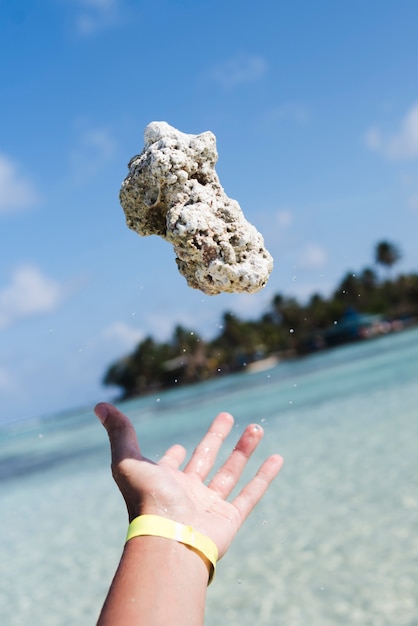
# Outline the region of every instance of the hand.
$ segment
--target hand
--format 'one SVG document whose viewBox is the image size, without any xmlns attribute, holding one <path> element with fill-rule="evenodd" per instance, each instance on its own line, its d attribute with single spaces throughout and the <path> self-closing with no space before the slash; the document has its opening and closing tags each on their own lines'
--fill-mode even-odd
<svg viewBox="0 0 418 626">
<path fill-rule="evenodd" d="M 253 424 L 247 427 L 227 460 L 210 481 L 208 485 L 204 483 L 215 462 L 217 454 L 224 440 L 231 430 L 234 422 L 233 417 L 227 413 L 220 413 L 215 419 L 206 434 L 196 448 L 191 458 L 183 470 L 179 469 L 186 456 L 186 450 L 180 445 L 171 446 L 157 464 L 141 455 L 134 427 L 130 420 L 112 405 L 100 402 L 94 410 L 106 429 L 110 440 L 112 459 L 112 473 L 126 504 L 130 521 L 139 515 L 146 514 L 159 515 L 193 527 L 213 540 L 217 546 L 220 558 L 224 555 L 242 524 L 263 495 L 271 482 L 281 469 L 284 460 L 277 454 L 266 459 L 256 474 L 230 503 L 226 499 L 236 485 L 248 460 L 263 437 L 263 431 L 260 426 Z"/>
</svg>

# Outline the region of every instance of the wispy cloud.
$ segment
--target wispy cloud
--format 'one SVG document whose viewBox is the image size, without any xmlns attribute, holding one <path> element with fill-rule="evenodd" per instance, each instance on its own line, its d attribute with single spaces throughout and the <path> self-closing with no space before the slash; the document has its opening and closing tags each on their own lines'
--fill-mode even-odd
<svg viewBox="0 0 418 626">
<path fill-rule="evenodd" d="M 76 26 L 78 33 L 84 36 L 88 36 L 111 26 L 117 22 L 120 5 L 120 0 L 73 0 L 77 10 L 76 17 Z"/>
<path fill-rule="evenodd" d="M 299 261 L 298 265 L 302 268 L 307 269 L 318 269 L 323 267 L 326 265 L 328 256 L 326 250 L 321 246 L 314 243 L 310 243 L 305 246 L 300 255 Z"/>
<path fill-rule="evenodd" d="M 70 154 L 70 165 L 75 179 L 79 182 L 83 181 L 96 174 L 109 162 L 115 151 L 115 143 L 109 130 L 104 128 L 98 128 L 94 129 L 88 129 L 83 131 L 80 137 L 77 145 Z"/>
<path fill-rule="evenodd" d="M 39 195 L 33 184 L 26 175 L 20 172 L 17 164 L 8 156 L 0 153 L 0 215 L 20 211 L 31 207 L 35 205 L 39 202 Z"/>
<path fill-rule="evenodd" d="M 135 347 L 144 337 L 144 333 L 137 328 L 120 321 L 117 321 L 103 330 L 102 337 L 105 339 L 114 341 L 119 345 L 122 350 L 129 350 Z"/>
<path fill-rule="evenodd" d="M 400 123 L 398 129 L 394 132 L 383 132 L 376 126 L 369 128 L 365 134 L 365 144 L 369 149 L 377 152 L 390 159 L 408 159 L 418 157 L 418 103 L 416 103 L 406 114 Z"/>
<path fill-rule="evenodd" d="M 10 284 L 0 290 L 0 329 L 3 329 L 15 323 L 21 319 L 44 313 L 48 313 L 54 311 L 61 302 L 64 296 L 65 290 L 57 281 L 44 275 L 38 268 L 33 265 L 23 265 L 15 269 L 12 275 Z"/>
<path fill-rule="evenodd" d="M 147 333 L 152 335 L 156 339 L 160 341 L 164 341 L 168 340 L 172 337 L 174 329 L 176 325 L 181 325 L 188 329 L 195 330 L 198 325 L 192 312 L 181 310 L 175 311 L 171 310 L 166 313 L 154 311 L 151 315 L 146 316 L 145 322 L 147 329 Z"/>
<path fill-rule="evenodd" d="M 245 54 L 241 53 L 234 56 L 224 62 L 213 69 L 211 73 L 212 79 L 219 83 L 225 89 L 232 89 L 241 85 L 255 82 L 260 79 L 266 74 L 268 67 L 266 60 L 260 55 Z"/>
</svg>

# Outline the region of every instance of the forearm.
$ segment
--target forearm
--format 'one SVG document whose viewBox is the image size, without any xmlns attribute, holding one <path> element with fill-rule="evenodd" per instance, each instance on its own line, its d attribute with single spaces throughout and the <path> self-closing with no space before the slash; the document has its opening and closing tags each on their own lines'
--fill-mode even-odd
<svg viewBox="0 0 418 626">
<path fill-rule="evenodd" d="M 204 622 L 205 603 L 208 578 L 208 567 L 204 560 L 195 552 L 183 544 L 173 540 L 152 536 L 142 536 L 131 539 L 125 546 L 124 551 L 101 614 L 97 626 L 184 626 L 186 620 L 188 626 L 202 626 Z"/>
<path fill-rule="evenodd" d="M 233 417 L 227 413 L 219 413 L 184 468 L 180 469 L 187 453 L 182 446 L 174 445 L 155 463 L 142 455 L 133 425 L 127 417 L 110 404 L 98 404 L 95 411 L 109 434 L 112 456 L 112 472 L 126 503 L 130 522 L 127 542 L 97 626 L 202 626 L 204 622 L 206 592 L 210 569 L 227 551 L 239 528 L 265 492 L 270 483 L 280 470 L 283 460 L 277 455 L 272 455 L 261 466 L 254 476 L 230 503 L 227 499 L 236 486 L 248 460 L 263 436 L 262 427 L 253 424 L 247 427 L 228 458 L 212 479 L 208 479 L 222 443 L 233 427 Z M 165 516 L 170 511 L 174 514 Z"/>
</svg>

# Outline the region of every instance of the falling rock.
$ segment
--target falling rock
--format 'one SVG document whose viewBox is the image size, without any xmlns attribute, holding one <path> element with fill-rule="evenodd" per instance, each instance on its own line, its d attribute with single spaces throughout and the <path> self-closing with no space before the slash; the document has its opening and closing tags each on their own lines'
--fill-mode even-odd
<svg viewBox="0 0 418 626">
<path fill-rule="evenodd" d="M 245 218 L 238 202 L 228 197 L 220 184 L 215 168 L 217 160 L 216 139 L 213 133 L 207 132 L 196 135 L 183 133 L 164 122 L 152 122 L 145 129 L 145 146 L 142 153 L 130 160 L 128 174 L 121 187 L 120 201 L 125 213 L 127 225 L 142 236 L 156 234 L 173 244 L 179 271 L 186 279 L 189 286 L 210 295 L 226 292 L 256 292 L 265 286 L 273 266 L 272 257 L 265 248 L 262 235 Z"/>
</svg>

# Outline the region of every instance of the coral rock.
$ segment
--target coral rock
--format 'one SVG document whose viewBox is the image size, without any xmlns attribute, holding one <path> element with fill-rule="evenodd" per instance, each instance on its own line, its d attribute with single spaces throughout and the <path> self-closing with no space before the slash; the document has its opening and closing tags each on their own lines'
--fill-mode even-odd
<svg viewBox="0 0 418 626">
<path fill-rule="evenodd" d="M 125 213 L 128 226 L 142 236 L 156 234 L 173 244 L 179 271 L 186 278 L 188 285 L 210 295 L 226 292 L 256 292 L 265 286 L 273 265 L 272 257 L 264 247 L 263 237 L 245 218 L 239 204 L 225 194 L 215 170 L 217 156 L 215 136 L 210 132 L 195 135 L 182 133 L 164 122 L 153 122 L 145 128 L 145 146 L 141 154 L 130 160 L 128 175 L 121 186 L 120 201 Z"/>
</svg>

